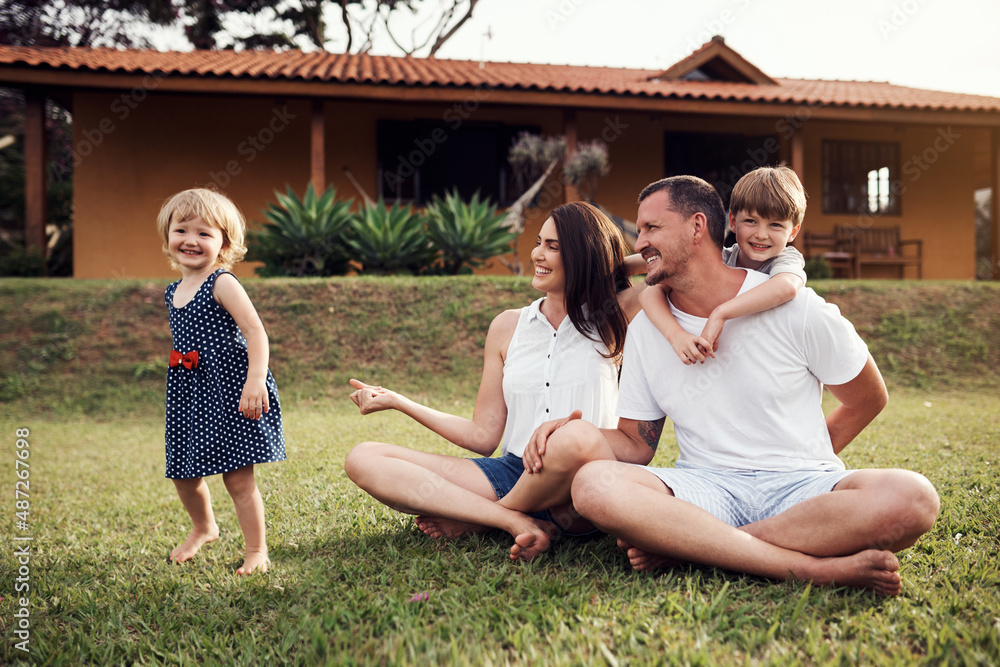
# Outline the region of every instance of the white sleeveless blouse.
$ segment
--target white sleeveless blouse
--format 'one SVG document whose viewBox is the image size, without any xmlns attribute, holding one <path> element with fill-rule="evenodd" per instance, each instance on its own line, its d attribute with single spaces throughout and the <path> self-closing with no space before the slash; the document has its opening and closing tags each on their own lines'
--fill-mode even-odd
<svg viewBox="0 0 1000 667">
<path fill-rule="evenodd" d="M 507 410 L 507 417 L 501 453 L 521 456 L 530 437 L 538 426 L 547 421 L 566 417 L 575 409 L 582 410 L 584 419 L 602 428 L 614 428 L 617 422 L 616 412 L 618 393 L 618 368 L 614 361 L 600 355 L 606 350 L 602 342 L 589 339 L 575 329 L 568 315 L 556 330 L 539 310 L 544 297 L 521 309 L 519 320 L 509 346 L 504 365 L 502 388 Z"/>
</svg>

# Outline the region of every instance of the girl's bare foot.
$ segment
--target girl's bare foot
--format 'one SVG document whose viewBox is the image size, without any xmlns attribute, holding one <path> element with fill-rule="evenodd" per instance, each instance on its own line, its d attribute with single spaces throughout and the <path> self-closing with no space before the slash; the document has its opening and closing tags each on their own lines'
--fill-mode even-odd
<svg viewBox="0 0 1000 667">
<path fill-rule="evenodd" d="M 630 563 L 634 571 L 651 572 L 662 568 L 675 567 L 683 562 L 666 556 L 644 551 L 631 545 L 619 538 L 616 545 L 625 552 L 629 559 Z"/>
<path fill-rule="evenodd" d="M 236 570 L 236 575 L 248 575 L 257 572 L 263 573 L 268 571 L 270 563 L 266 549 L 265 551 L 247 551 L 244 562 L 241 567 Z"/>
<path fill-rule="evenodd" d="M 435 539 L 442 538 L 454 539 L 465 535 L 485 532 L 490 529 L 486 526 L 438 517 L 426 516 L 417 516 L 415 520 L 418 527 L 425 534 Z"/>
<path fill-rule="evenodd" d="M 219 532 L 217 525 L 214 525 L 207 530 L 193 529 L 185 541 L 171 552 L 168 558 L 168 562 L 179 563 L 184 562 L 194 557 L 194 556 L 204 544 L 214 541 L 218 538 Z"/>
</svg>

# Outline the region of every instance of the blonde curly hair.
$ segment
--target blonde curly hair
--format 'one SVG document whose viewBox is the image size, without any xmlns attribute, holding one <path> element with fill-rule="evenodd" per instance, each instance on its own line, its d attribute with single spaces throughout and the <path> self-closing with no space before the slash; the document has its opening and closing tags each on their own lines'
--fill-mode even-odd
<svg viewBox="0 0 1000 667">
<path fill-rule="evenodd" d="M 244 217 L 236 205 L 224 195 L 213 190 L 204 188 L 193 188 L 175 194 L 164 203 L 157 217 L 157 230 L 163 242 L 162 249 L 174 270 L 180 269 L 169 253 L 169 229 L 172 222 L 184 222 L 198 218 L 221 231 L 223 236 L 223 246 L 218 258 L 218 265 L 228 270 L 243 259 L 248 249 L 244 243 L 246 235 L 246 223 Z"/>
</svg>

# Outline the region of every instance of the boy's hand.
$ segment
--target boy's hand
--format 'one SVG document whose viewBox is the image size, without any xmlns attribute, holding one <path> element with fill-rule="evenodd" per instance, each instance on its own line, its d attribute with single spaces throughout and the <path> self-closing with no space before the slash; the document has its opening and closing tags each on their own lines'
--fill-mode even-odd
<svg viewBox="0 0 1000 667">
<path fill-rule="evenodd" d="M 682 332 L 670 338 L 669 341 L 675 352 L 685 365 L 690 365 L 696 362 L 704 363 L 706 358 L 715 356 L 711 345 L 703 336 L 695 336 L 686 332 Z"/>
<path fill-rule="evenodd" d="M 718 339 L 723 329 L 726 318 L 714 312 L 710 315 L 702 332 L 701 337 L 708 345 L 708 349 L 714 350 L 718 350 Z"/>
<path fill-rule="evenodd" d="M 362 415 L 366 415 L 371 413 L 394 408 L 392 402 L 395 396 L 395 393 L 380 386 L 372 386 L 352 378 L 349 382 L 356 390 L 350 396 L 351 400 L 358 406 Z"/>
<path fill-rule="evenodd" d="M 239 403 L 238 411 L 242 413 L 245 418 L 256 420 L 269 411 L 268 395 L 265 379 L 248 379 L 244 386 Z"/>
</svg>

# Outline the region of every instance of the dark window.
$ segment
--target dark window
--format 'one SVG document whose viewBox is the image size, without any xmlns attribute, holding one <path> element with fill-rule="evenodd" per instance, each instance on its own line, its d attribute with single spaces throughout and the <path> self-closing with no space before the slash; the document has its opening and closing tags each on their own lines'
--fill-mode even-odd
<svg viewBox="0 0 1000 667">
<path fill-rule="evenodd" d="M 717 189 L 727 210 L 731 193 L 735 185 L 743 175 L 761 166 L 779 164 L 781 159 L 779 138 L 769 135 L 748 135 L 724 133 L 706 133 L 664 132 L 665 177 L 680 175 L 692 175 L 704 179 Z"/>
<path fill-rule="evenodd" d="M 518 194 L 513 188 L 513 178 L 507 157 L 510 146 L 521 131 L 539 132 L 537 127 L 513 126 L 497 123 L 465 123 L 429 121 L 378 121 L 378 195 L 388 201 L 399 201 L 421 205 L 428 203 L 433 195 L 456 189 L 463 198 L 470 198 L 475 191 L 501 205 L 510 205 Z"/>
<path fill-rule="evenodd" d="M 898 185 L 894 187 L 899 179 L 899 143 L 824 140 L 822 144 L 823 210 L 824 214 L 843 214 L 900 215 L 901 207 Z"/>
</svg>

